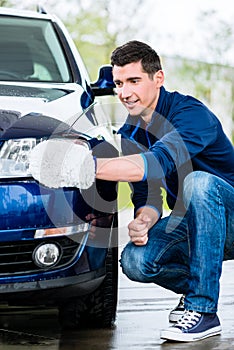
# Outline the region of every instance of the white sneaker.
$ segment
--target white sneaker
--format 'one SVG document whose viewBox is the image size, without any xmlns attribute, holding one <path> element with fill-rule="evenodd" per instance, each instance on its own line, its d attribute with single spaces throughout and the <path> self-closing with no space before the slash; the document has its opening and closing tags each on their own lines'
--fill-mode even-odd
<svg viewBox="0 0 234 350">
<path fill-rule="evenodd" d="M 184 296 L 183 294 L 179 301 L 178 305 L 170 312 L 169 317 L 169 322 L 177 322 L 183 315 L 185 310 L 184 305 L 185 294 Z"/>
</svg>

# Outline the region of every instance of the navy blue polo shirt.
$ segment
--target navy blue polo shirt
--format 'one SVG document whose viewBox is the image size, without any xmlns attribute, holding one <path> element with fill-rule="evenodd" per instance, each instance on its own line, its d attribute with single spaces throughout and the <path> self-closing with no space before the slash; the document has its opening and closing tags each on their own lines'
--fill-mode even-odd
<svg viewBox="0 0 234 350">
<path fill-rule="evenodd" d="M 184 211 L 182 199 L 182 189 L 185 176 L 191 172 L 198 170 L 207 172 L 218 176 L 234 186 L 234 149 L 232 144 L 224 132 L 221 124 L 218 118 L 200 101 L 191 96 L 181 94 L 177 92 L 167 92 L 164 87 L 161 87 L 159 99 L 155 111 L 152 116 L 150 124 L 146 125 L 140 117 L 132 116 L 128 116 L 124 125 L 120 128 L 119 133 L 122 138 L 122 151 L 124 155 L 140 153 L 143 157 L 145 164 L 145 175 L 142 181 L 131 184 L 132 190 L 132 199 L 136 212 L 139 207 L 146 205 L 154 207 L 161 213 L 162 209 L 162 202 L 161 189 L 165 187 L 167 194 L 167 201 L 169 208 L 180 211 Z"/>
</svg>

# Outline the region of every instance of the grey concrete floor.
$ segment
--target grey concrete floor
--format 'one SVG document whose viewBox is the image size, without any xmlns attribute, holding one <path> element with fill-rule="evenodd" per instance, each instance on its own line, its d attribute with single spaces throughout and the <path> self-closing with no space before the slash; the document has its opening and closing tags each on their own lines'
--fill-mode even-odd
<svg viewBox="0 0 234 350">
<path fill-rule="evenodd" d="M 59 328 L 56 310 L 15 310 L 10 313 L 0 309 L 0 350 L 8 350 L 15 349 L 19 350 L 34 349 L 40 350 L 44 349 L 57 350 L 110 350 L 114 349 L 121 350 L 175 350 L 179 349 L 214 350 L 230 350 L 234 349 L 234 261 L 224 262 L 222 279 L 221 280 L 221 290 L 219 308 L 219 315 L 223 330 L 221 335 L 213 337 L 194 343 L 171 343 L 160 340 L 159 334 L 161 329 L 168 326 L 168 315 L 170 311 L 178 302 L 178 296 L 171 292 L 151 284 L 146 285 L 129 281 L 120 271 L 119 282 L 119 300 L 116 324 L 113 330 L 88 330 L 72 332 L 61 334 Z M 127 240 L 127 234 L 124 228 L 128 219 L 129 213 L 122 213 L 122 217 L 120 221 L 120 250 L 122 249 Z"/>
</svg>

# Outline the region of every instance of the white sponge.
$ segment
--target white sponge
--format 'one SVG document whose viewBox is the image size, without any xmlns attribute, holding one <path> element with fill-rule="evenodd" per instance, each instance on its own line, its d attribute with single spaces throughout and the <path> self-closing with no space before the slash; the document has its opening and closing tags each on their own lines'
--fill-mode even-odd
<svg viewBox="0 0 234 350">
<path fill-rule="evenodd" d="M 91 151 L 84 146 L 74 143 L 74 141 L 62 139 L 51 139 L 40 143 L 33 149 L 30 155 L 30 161 L 29 170 L 32 176 L 38 181 L 44 185 L 51 188 L 70 187 L 77 187 L 81 189 L 87 189 L 95 182 L 95 162 Z"/>
</svg>

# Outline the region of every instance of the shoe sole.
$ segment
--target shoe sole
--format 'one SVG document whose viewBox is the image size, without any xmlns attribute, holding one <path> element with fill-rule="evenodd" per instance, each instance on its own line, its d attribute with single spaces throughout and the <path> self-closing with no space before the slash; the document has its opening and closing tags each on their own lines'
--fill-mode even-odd
<svg viewBox="0 0 234 350">
<path fill-rule="evenodd" d="M 169 340 L 181 342 L 191 342 L 201 340 L 209 337 L 214 336 L 221 334 L 221 326 L 216 326 L 218 327 L 214 327 L 204 332 L 199 333 L 197 334 L 193 333 L 187 334 L 189 333 L 177 333 L 170 330 L 167 330 L 161 331 L 161 335 L 160 338 L 165 340 Z"/>
</svg>

